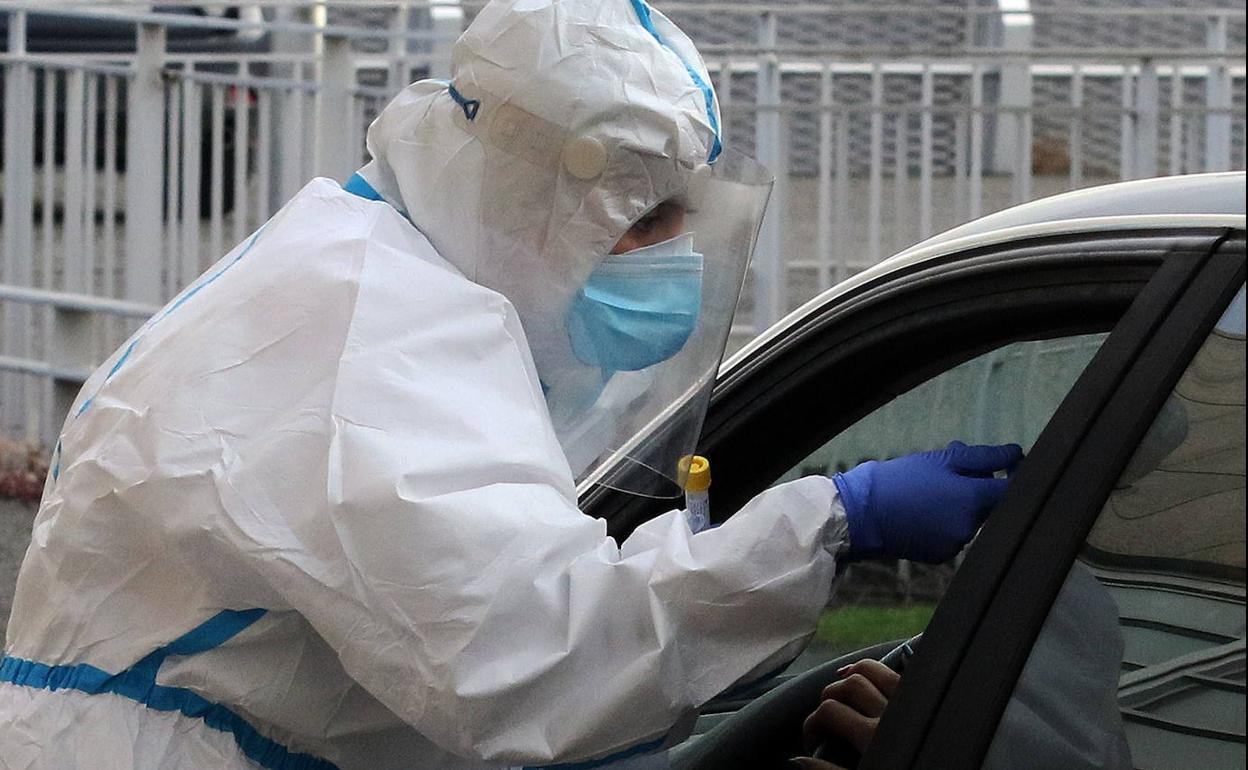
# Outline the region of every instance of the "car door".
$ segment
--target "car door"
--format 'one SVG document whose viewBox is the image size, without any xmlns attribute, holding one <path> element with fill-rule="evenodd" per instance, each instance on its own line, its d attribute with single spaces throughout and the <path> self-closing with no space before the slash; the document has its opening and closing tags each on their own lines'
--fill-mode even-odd
<svg viewBox="0 0 1248 770">
<path fill-rule="evenodd" d="M 1041 435 L 1011 490 L 985 526 L 941 603 L 860 768 L 1090 767 L 1244 767 L 1244 462 L 1243 231 L 1225 234 L 1209 253 L 1167 260 L 1137 298 Z"/>
<path fill-rule="evenodd" d="M 1001 372 L 1025 372 L 1015 387 L 1037 389 L 1032 369 L 1010 369 L 1014 351 L 1053 352 L 1053 343 L 1070 340 L 1093 352 L 1163 265 L 1204 258 L 1225 233 L 1224 229 L 1197 227 L 1165 230 L 1130 230 L 1035 237 L 957 253 L 896 271 L 812 311 L 720 379 L 708 414 L 701 451 L 712 459 L 715 480 L 712 490 L 713 517 L 721 522 L 762 489 L 796 473 L 833 470 L 835 463 L 899 453 L 906 448 L 898 443 L 863 445 L 863 437 L 877 436 L 880 419 L 922 390 L 936 391 L 947 381 L 957 380 L 950 390 L 991 406 L 1004 403 L 1001 387 L 986 399 L 984 387 L 969 388 L 954 376 L 971 369 L 986 382 Z M 583 493 L 582 509 L 607 519 L 611 533 L 623 539 L 639 522 L 670 508 L 673 502 L 640 499 L 600 486 Z M 938 428 L 910 440 L 937 444 L 956 437 L 1031 442 L 1080 371 L 1076 370 L 1040 381 L 1051 393 L 1031 393 L 1025 403 L 1046 405 L 1016 433 L 984 431 L 945 436 Z M 753 766 L 748 738 L 713 755 L 741 762 L 724 766 Z M 998 409 L 982 422 L 1005 422 Z M 1010 376 L 1001 375 L 1001 386 L 1008 391 Z"/>
</svg>

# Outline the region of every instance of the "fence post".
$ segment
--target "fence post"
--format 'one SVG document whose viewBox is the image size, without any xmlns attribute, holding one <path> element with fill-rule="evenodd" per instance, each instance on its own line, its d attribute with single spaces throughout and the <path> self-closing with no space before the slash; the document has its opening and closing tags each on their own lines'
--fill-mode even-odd
<svg viewBox="0 0 1248 770">
<path fill-rule="evenodd" d="M 971 88 L 972 109 L 970 123 L 970 161 L 968 191 L 969 201 L 968 218 L 974 220 L 982 215 L 984 150 L 984 105 L 983 66 L 977 62 L 972 65 Z"/>
<path fill-rule="evenodd" d="M 838 280 L 846 280 L 850 274 L 850 258 L 851 250 L 856 256 L 857 250 L 850 240 L 850 219 L 849 215 L 850 183 L 850 154 L 849 149 L 850 115 L 847 111 L 838 115 L 835 125 L 834 167 L 836 171 L 834 186 L 834 219 L 839 229 L 839 237 L 835 239 L 837 259 Z"/>
<path fill-rule="evenodd" d="M 1175 62 L 1172 66 L 1170 81 L 1169 174 L 1176 175 L 1183 173 L 1184 127 L 1185 122 L 1183 112 L 1183 69 L 1181 63 Z"/>
<path fill-rule="evenodd" d="M 160 24 L 144 23 L 138 26 L 134 74 L 128 85 L 125 206 L 125 247 L 124 296 L 131 301 L 158 304 L 163 301 L 161 272 L 163 244 L 162 232 L 165 92 L 162 74 L 165 62 L 166 28 Z"/>
<path fill-rule="evenodd" d="M 776 177 L 776 187 L 766 213 L 751 268 L 754 281 L 754 332 L 760 333 L 781 317 L 783 273 L 781 235 L 784 212 L 783 189 L 788 167 L 781 167 L 782 157 L 780 150 L 782 127 L 780 112 L 780 69 L 775 52 L 760 54 L 756 90 L 756 151 L 762 164 L 772 170 Z M 766 52 L 774 50 L 777 38 L 777 22 L 775 13 L 763 12 L 759 18 L 759 47 Z"/>
<path fill-rule="evenodd" d="M 72 69 L 66 73 L 64 140 L 64 191 L 63 195 L 62 286 L 68 292 L 85 293 L 89 290 L 87 278 L 89 267 L 85 262 L 84 193 L 84 138 L 86 119 L 84 112 L 85 90 L 85 72 L 81 69 Z"/>
<path fill-rule="evenodd" d="M 93 339 L 93 317 L 90 312 L 78 309 L 55 307 L 52 313 L 47 355 L 51 371 L 52 387 L 52 423 L 48 426 L 54 434 L 59 431 L 88 374 L 98 362 L 94 360 Z"/>
<path fill-rule="evenodd" d="M 833 226 L 832 212 L 833 208 L 832 178 L 833 142 L 833 73 L 831 61 L 823 63 L 821 78 L 819 124 L 817 210 L 818 214 L 816 234 L 817 242 L 817 258 L 819 266 L 819 290 L 826 289 L 834 283 L 834 271 L 832 260 Z M 843 280 L 846 276 L 836 275 L 835 280 Z M 843 224 L 836 220 L 835 225 L 839 228 Z"/>
<path fill-rule="evenodd" d="M 872 64 L 870 99 L 870 132 L 868 202 L 868 254 L 870 263 L 874 265 L 883 258 L 882 247 L 882 199 L 883 159 L 883 115 L 884 101 L 882 64 L 877 61 Z"/>
<path fill-rule="evenodd" d="M 293 197 L 307 180 L 304 170 L 305 164 L 305 155 L 310 148 L 305 147 L 304 137 L 305 103 L 307 95 L 301 89 L 291 89 L 279 93 L 278 128 L 279 134 L 274 155 L 279 164 L 278 198 L 273 207 L 278 209 Z"/>
<path fill-rule="evenodd" d="M 1073 114 L 1069 131 L 1068 147 L 1069 165 L 1069 187 L 1073 190 L 1083 186 L 1083 180 L 1084 154 L 1083 150 L 1084 122 L 1084 75 L 1082 65 L 1075 64 L 1072 72 L 1071 89 L 1070 97 Z"/>
<path fill-rule="evenodd" d="M 316 140 L 318 147 L 315 155 L 319 163 L 317 174 L 343 183 L 354 169 L 354 162 L 360 154 L 349 146 L 351 133 L 349 116 L 353 114 L 350 91 L 355 75 L 349 39 L 330 35 L 324 39 L 324 56 L 320 72 L 322 78 L 316 97 Z"/>
<path fill-rule="evenodd" d="M 1032 89 L 1031 66 L 1026 59 L 1003 64 L 999 72 L 998 110 L 993 133 L 992 171 L 1015 176 L 1015 194 L 1017 198 L 1023 181 L 1017 178 L 1020 156 L 1031 149 L 1020 146 L 1020 139 L 1027 133 L 1018 127 L 1032 104 Z M 1015 51 L 1025 58 L 1034 44 L 1034 18 L 1030 13 L 1003 11 L 1001 15 L 1001 48 L 1003 52 Z"/>
<path fill-rule="evenodd" d="M 265 197 L 264 208 L 271 212 L 279 210 L 304 182 L 302 170 L 303 163 L 302 92 L 284 87 L 276 87 L 262 92 L 266 101 L 268 132 L 261 142 L 269 151 L 267 155 L 268 166 L 266 171 L 270 184 L 260 194 Z M 273 52 L 290 56 L 287 61 L 280 61 L 270 67 L 273 77 L 296 81 L 304 81 L 303 62 L 293 55 L 307 52 L 312 41 L 306 32 L 273 33 Z M 297 8 L 287 5 L 279 5 L 272 10 L 276 21 L 286 23 L 307 21 Z"/>
<path fill-rule="evenodd" d="M 3 242 L 4 263 L 0 281 L 19 286 L 33 286 L 34 243 L 33 206 L 34 184 L 34 101 L 33 74 L 29 65 L 19 60 L 9 63 L 5 75 L 3 154 L 4 158 Z M 4 375 L 3 411 L 0 415 L 0 427 L 13 435 L 23 432 L 28 439 L 36 439 L 37 421 L 30 418 L 37 413 L 37 389 L 29 386 L 27 375 L 14 373 Z M 23 358 L 30 357 L 32 312 L 25 303 L 10 303 L 4 309 L 4 330 L 3 351 L 8 355 Z M 8 35 L 8 51 L 16 60 L 26 54 L 27 14 L 21 9 L 10 12 Z"/>
<path fill-rule="evenodd" d="M 1121 79 L 1121 106 L 1119 152 L 1119 177 L 1122 181 L 1134 178 L 1135 162 L 1136 158 L 1133 150 L 1135 146 L 1134 84 L 1130 66 L 1123 64 Z"/>
<path fill-rule="evenodd" d="M 1014 199 L 1016 203 L 1023 203 L 1032 200 L 1033 146 L 1033 111 L 1034 84 L 1029 65 L 1024 71 L 1025 89 L 1025 101 L 1015 119 L 1015 127 L 1017 134 L 1016 151 L 1017 159 L 1014 179 Z"/>
<path fill-rule="evenodd" d="M 446 79 L 451 78 L 451 52 L 453 44 L 463 30 L 464 13 L 457 0 L 453 2 L 436 4 L 430 8 L 432 35 L 430 50 L 429 76 L 433 78 Z"/>
<path fill-rule="evenodd" d="M 932 169 L 934 161 L 933 139 L 935 102 L 934 97 L 934 81 L 931 63 L 925 63 L 922 74 L 921 97 L 923 110 L 920 121 L 920 215 L 919 236 L 920 240 L 926 239 L 933 234 L 933 186 Z"/>
<path fill-rule="evenodd" d="M 1227 61 L 1223 58 L 1210 67 L 1207 75 L 1206 94 L 1208 113 L 1206 123 L 1206 171 L 1226 171 L 1231 169 L 1232 131 L 1232 114 L 1231 80 Z M 1208 30 L 1208 48 L 1224 57 L 1228 49 L 1227 19 L 1224 15 L 1210 19 Z"/>
<path fill-rule="evenodd" d="M 899 110 L 892 116 L 893 138 L 893 194 L 892 223 L 889 229 L 890 241 L 889 252 L 893 253 L 900 248 L 915 242 L 915 233 L 912 229 L 913 219 L 909 215 L 907 203 L 909 180 L 909 114 L 903 110 Z"/>
<path fill-rule="evenodd" d="M 1134 169 L 1134 176 L 1138 178 L 1156 177 L 1158 173 L 1158 147 L 1160 108 L 1160 87 L 1158 74 L 1155 64 L 1149 59 L 1142 63 L 1137 82 L 1135 99 L 1136 128 L 1135 133 L 1136 147 Z"/>
<path fill-rule="evenodd" d="M 387 86 L 391 93 L 395 93 L 408 85 L 411 77 L 409 63 L 409 39 L 405 36 L 395 36 L 387 39 L 387 53 L 390 59 L 387 75 Z M 410 9 L 407 3 L 400 3 L 395 10 L 395 16 L 391 23 L 391 29 L 401 31 L 406 34 L 409 30 L 411 22 Z"/>
<path fill-rule="evenodd" d="M 188 285 L 200 272 L 199 268 L 202 152 L 202 88 L 192 79 L 183 79 L 181 87 L 183 127 L 181 145 L 182 152 L 181 161 L 181 242 L 178 277 L 170 283 L 179 286 Z M 193 72 L 193 64 L 188 62 L 185 72 Z"/>
</svg>

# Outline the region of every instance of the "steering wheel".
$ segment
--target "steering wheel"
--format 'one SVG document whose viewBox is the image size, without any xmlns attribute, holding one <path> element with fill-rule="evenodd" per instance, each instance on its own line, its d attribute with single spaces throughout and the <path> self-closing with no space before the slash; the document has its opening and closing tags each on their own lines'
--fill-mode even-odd
<svg viewBox="0 0 1248 770">
<path fill-rule="evenodd" d="M 850 770 L 856 768 L 861 758 L 860 753 L 847 740 L 838 737 L 829 740 L 820 745 L 813 756 L 830 762 Z M 881 663 L 900 675 L 914 654 L 921 637 L 920 633 L 897 646 L 880 659 Z"/>
<path fill-rule="evenodd" d="M 782 768 L 788 759 L 804 753 L 802 726 L 805 720 L 819 706 L 823 689 L 829 684 L 840 679 L 838 669 L 864 659 L 877 659 L 901 674 L 914 653 L 921 634 L 909 639 L 889 641 L 833 659 L 798 675 L 773 688 L 702 734 L 673 749 L 669 755 L 672 770 L 758 770 L 762 768 Z M 858 764 L 858 754 L 849 743 L 837 740 L 821 746 L 816 756 L 852 770 Z"/>
</svg>

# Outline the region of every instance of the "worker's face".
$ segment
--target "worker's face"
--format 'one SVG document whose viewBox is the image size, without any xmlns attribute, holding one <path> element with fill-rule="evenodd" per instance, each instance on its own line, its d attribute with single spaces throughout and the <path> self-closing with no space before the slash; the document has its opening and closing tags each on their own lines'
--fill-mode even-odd
<svg viewBox="0 0 1248 770">
<path fill-rule="evenodd" d="M 686 211 L 683 204 L 670 200 L 659 204 L 634 224 L 620 239 L 610 253 L 618 254 L 658 243 L 680 235 L 684 232 Z"/>
</svg>

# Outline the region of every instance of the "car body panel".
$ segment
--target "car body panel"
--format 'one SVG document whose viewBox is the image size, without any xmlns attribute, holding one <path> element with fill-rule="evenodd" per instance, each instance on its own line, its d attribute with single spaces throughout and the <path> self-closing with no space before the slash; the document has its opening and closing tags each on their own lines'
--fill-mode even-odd
<svg viewBox="0 0 1248 770">
<path fill-rule="evenodd" d="M 1244 172 L 1221 172 L 1134 180 L 1080 189 L 1008 208 L 946 231 L 924 241 L 906 251 L 923 249 L 971 236 L 1028 225 L 1094 218 L 1112 218 L 1147 215 L 1209 215 L 1218 214 L 1245 215 Z"/>
</svg>

